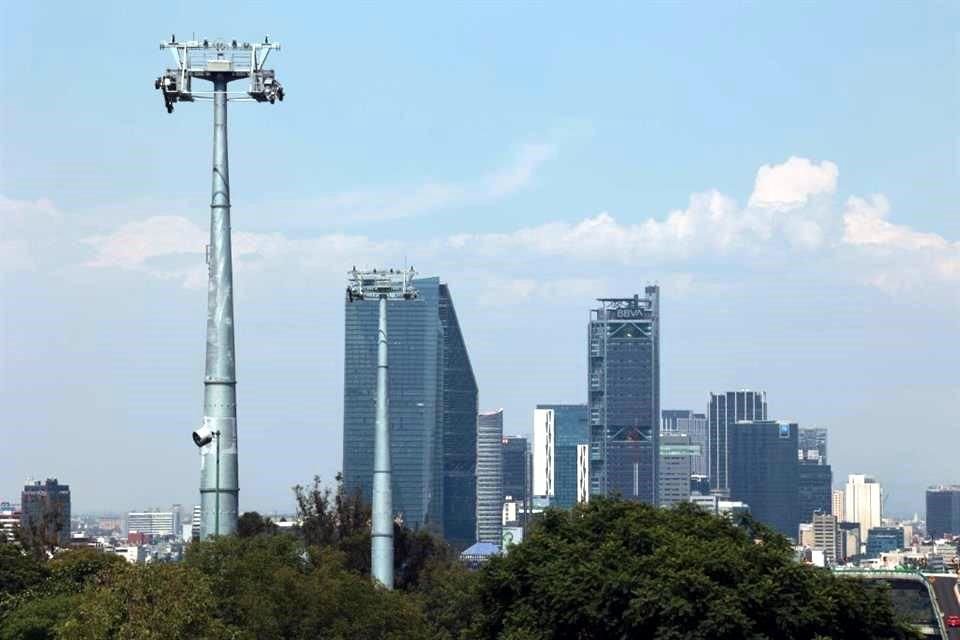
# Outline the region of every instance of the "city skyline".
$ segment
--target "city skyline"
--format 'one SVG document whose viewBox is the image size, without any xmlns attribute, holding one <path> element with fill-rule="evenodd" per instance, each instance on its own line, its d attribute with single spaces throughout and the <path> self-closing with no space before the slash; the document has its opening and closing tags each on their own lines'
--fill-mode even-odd
<svg viewBox="0 0 960 640">
<path fill-rule="evenodd" d="M 764 389 L 771 399 L 770 418 L 829 428 L 834 487 L 850 474 L 870 474 L 884 484 L 890 513 L 923 512 L 926 487 L 957 482 L 947 447 L 903 447 L 904 429 L 937 444 L 956 438 L 956 426 L 943 419 L 960 393 L 956 374 L 960 232 L 950 65 L 956 9 L 929 6 L 908 12 L 889 6 L 873 15 L 823 6 L 823 20 L 799 19 L 791 9 L 706 9 L 699 25 L 658 7 L 635 11 L 636 23 L 656 13 L 658 27 L 624 39 L 611 16 L 502 8 L 440 8 L 422 25 L 394 7 L 373 17 L 334 7 L 333 22 L 350 26 L 319 43 L 302 18 L 277 18 L 269 30 L 290 52 L 282 58 L 291 97 L 272 114 L 232 112 L 231 141 L 237 271 L 241 510 L 287 510 L 294 504 L 289 487 L 318 475 L 331 482 L 342 460 L 343 273 L 352 266 L 409 263 L 450 283 L 480 391 L 480 407 L 504 407 L 504 434 L 529 435 L 529 417 L 537 403 L 585 403 L 584 321 L 595 297 L 631 294 L 654 282 L 661 288 L 661 407 L 705 411 L 710 390 Z M 25 477 L 60 477 L 71 486 L 77 512 L 196 502 L 197 452 L 188 438 L 200 415 L 210 114 L 200 105 L 168 118 L 151 83 L 164 59 L 154 46 L 171 29 L 186 33 L 216 24 L 223 34 L 247 37 L 256 10 L 242 6 L 231 16 L 175 3 L 172 10 L 7 6 L 4 22 L 31 26 L 6 35 L 1 65 L 31 100 L 3 97 L 0 184 L 3 363 L 0 372 L 0 433 L 18 455 L 0 471 L 0 496 L 14 501 Z M 535 27 L 546 17 L 559 36 L 577 31 L 586 43 L 551 57 L 548 37 Z M 304 80 L 314 60 L 353 59 L 313 86 Z M 712 24 L 743 26 L 747 36 L 718 53 Z M 114 96 L 105 101 L 81 80 L 88 74 L 109 77 Z M 92 49 L 97 38 L 110 38 L 123 55 L 109 63 Z M 64 74 L 66 57 L 88 58 L 91 70 Z M 58 379 L 56 402 L 41 388 L 54 362 Z M 682 57 L 666 54 L 680 40 L 698 43 Z M 69 37 L 79 28 L 92 36 L 83 43 Z M 354 58 L 359 39 L 372 46 Z"/>
</svg>

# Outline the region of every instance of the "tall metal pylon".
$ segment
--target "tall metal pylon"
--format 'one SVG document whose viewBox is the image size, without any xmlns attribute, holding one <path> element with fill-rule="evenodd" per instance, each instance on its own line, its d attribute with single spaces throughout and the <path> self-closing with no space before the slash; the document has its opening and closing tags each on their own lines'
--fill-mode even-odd
<svg viewBox="0 0 960 640">
<path fill-rule="evenodd" d="M 389 590 L 394 588 L 394 548 L 392 494 L 392 469 L 388 398 L 388 357 L 387 300 L 410 300 L 418 297 L 418 293 L 411 283 L 416 274 L 414 270 L 376 270 L 361 272 L 354 268 L 348 275 L 347 298 L 349 302 L 367 299 L 378 299 L 377 365 L 374 451 L 372 489 L 371 562 L 371 578 Z"/>
<path fill-rule="evenodd" d="M 199 99 L 212 100 L 214 114 L 212 188 L 210 220 L 210 239 L 207 251 L 209 285 L 204 390 L 203 424 L 193 432 L 194 443 L 200 448 L 201 460 L 201 538 L 233 534 L 237 528 L 239 487 L 238 474 L 235 334 L 230 211 L 230 187 L 227 144 L 227 102 L 239 100 L 273 103 L 284 98 L 284 90 L 274 77 L 274 72 L 263 66 L 270 52 L 280 46 L 267 38 L 261 43 L 196 40 L 178 43 L 173 35 L 169 42 L 161 43 L 160 47 L 171 51 L 176 64 L 156 80 L 155 88 L 161 91 L 167 112 L 173 112 L 175 102 L 192 102 Z M 248 90 L 232 94 L 228 92 L 228 83 L 249 78 Z M 213 91 L 192 91 L 192 82 L 195 78 L 212 82 Z"/>
</svg>

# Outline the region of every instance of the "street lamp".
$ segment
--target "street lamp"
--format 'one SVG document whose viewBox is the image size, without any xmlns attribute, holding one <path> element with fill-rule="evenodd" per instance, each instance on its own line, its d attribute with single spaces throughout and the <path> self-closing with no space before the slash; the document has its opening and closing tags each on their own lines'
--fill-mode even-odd
<svg viewBox="0 0 960 640">
<path fill-rule="evenodd" d="M 273 102 L 284 99 L 284 91 L 273 71 L 264 67 L 270 52 L 281 48 L 267 37 L 260 43 L 202 39 L 179 42 L 172 35 L 169 42 L 160 43 L 160 48 L 171 51 L 175 64 L 155 80 L 154 89 L 160 90 L 167 113 L 172 112 L 176 103 L 211 99 L 214 109 L 212 191 L 210 219 L 210 242 L 207 255 L 209 285 L 204 386 L 204 410 L 203 427 L 194 433 L 216 438 L 216 465 L 207 464 L 211 448 L 201 444 L 201 539 L 213 534 L 232 534 L 237 528 L 238 494 L 236 378 L 230 201 L 227 143 L 227 101 Z M 249 80 L 245 91 L 228 93 L 228 84 L 243 79 Z M 193 80 L 210 81 L 213 86 L 212 91 L 196 90 Z M 221 505 L 225 521 L 221 532 Z"/>
<path fill-rule="evenodd" d="M 355 266 L 348 274 L 347 301 L 351 303 L 368 299 L 379 299 L 378 342 L 378 358 L 376 400 L 371 543 L 371 572 L 373 580 L 392 590 L 394 585 L 394 553 L 392 499 L 392 470 L 387 388 L 388 381 L 387 336 L 387 300 L 413 300 L 419 296 L 412 283 L 416 273 L 413 268 L 406 270 L 384 270 L 358 271 Z"/>
</svg>

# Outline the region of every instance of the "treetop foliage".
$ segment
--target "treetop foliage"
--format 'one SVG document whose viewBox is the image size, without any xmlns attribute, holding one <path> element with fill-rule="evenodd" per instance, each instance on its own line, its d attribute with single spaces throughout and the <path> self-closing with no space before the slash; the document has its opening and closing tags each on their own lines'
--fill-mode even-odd
<svg viewBox="0 0 960 640">
<path fill-rule="evenodd" d="M 0 640 L 149 638 L 164 639 L 329 639 L 530 640 L 654 638 L 660 640 L 700 639 L 803 640 L 814 638 L 901 639 L 915 636 L 894 614 L 886 590 L 796 563 L 787 540 L 749 518 L 738 525 L 685 504 L 668 510 L 611 499 L 598 499 L 569 511 L 549 510 L 536 520 L 522 543 L 473 572 L 464 568 L 445 544 L 426 533 L 395 526 L 397 589 L 389 592 L 369 580 L 369 509 L 357 495 L 325 488 L 316 479 L 310 488 L 295 487 L 300 526 L 291 532 L 254 513 L 243 514 L 238 535 L 191 543 L 181 564 L 133 565 L 91 550 L 67 551 L 48 561 L 31 557 L 13 546 L 0 544 Z"/>
</svg>

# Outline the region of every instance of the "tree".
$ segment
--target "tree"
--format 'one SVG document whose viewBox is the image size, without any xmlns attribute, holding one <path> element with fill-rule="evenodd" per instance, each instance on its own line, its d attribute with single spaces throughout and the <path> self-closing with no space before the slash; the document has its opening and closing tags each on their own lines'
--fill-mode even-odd
<svg viewBox="0 0 960 640">
<path fill-rule="evenodd" d="M 228 628 L 216 615 L 216 603 L 208 577 L 188 566 L 169 564 L 143 565 L 124 565 L 99 574 L 97 584 L 88 586 L 80 596 L 69 616 L 58 628 L 58 637 L 64 640 L 105 640 L 135 638 L 154 638 L 168 640 L 189 640 L 199 638 L 215 640 L 237 637 L 237 632 Z"/>
<path fill-rule="evenodd" d="M 216 598 L 215 611 L 225 625 L 242 631 L 242 637 L 298 639 L 327 638 L 424 638 L 428 631 L 417 600 L 399 592 L 391 592 L 376 588 L 368 578 L 346 570 L 344 553 L 330 546 L 305 548 L 302 541 L 289 534 L 248 538 L 227 537 L 195 543 L 188 550 L 184 565 L 207 576 Z"/>
<path fill-rule="evenodd" d="M 324 486 L 319 477 L 315 477 L 309 489 L 298 484 L 294 489 L 301 524 L 299 529 L 307 546 L 329 547 L 342 553 L 346 568 L 362 575 L 369 575 L 371 568 L 371 507 L 363 499 L 359 490 L 348 492 L 344 487 L 342 475 L 338 473 L 336 477 L 336 491 Z M 394 521 L 394 551 L 395 585 L 401 589 L 411 589 L 417 586 L 420 574 L 430 562 L 453 563 L 456 558 L 451 548 L 443 541 L 424 530 L 413 531 Z"/>
<path fill-rule="evenodd" d="M 236 535 L 239 537 L 250 537 L 263 534 L 273 534 L 277 532 L 277 527 L 269 517 L 265 518 L 255 511 L 243 513 L 238 520 Z"/>
<path fill-rule="evenodd" d="M 491 559 L 476 575 L 476 606 L 464 638 L 579 638 L 738 639 L 742 638 L 809 639 L 819 635 L 838 638 L 908 638 L 913 633 L 897 620 L 886 594 L 859 581 L 837 578 L 827 571 L 795 563 L 788 540 L 754 521 L 742 528 L 687 504 L 668 510 L 618 500 L 598 499 L 567 512 L 549 509 L 535 524 L 523 543 L 512 547 L 508 555 Z"/>
<path fill-rule="evenodd" d="M 45 564 L 33 557 L 25 554 L 21 548 L 8 542 L 4 536 L 0 533 L 0 601 L 5 596 L 18 594 L 25 589 L 42 581 L 49 573 Z"/>
<path fill-rule="evenodd" d="M 111 569 L 125 566 L 125 562 L 117 556 L 90 549 L 65 550 L 43 565 L 32 559 L 43 570 L 39 572 L 42 579 L 32 581 L 27 588 L 3 600 L 0 604 L 0 640 L 39 640 L 56 637 L 56 630 L 74 611 L 80 599 L 80 594 L 94 583 L 99 575 Z"/>
</svg>

